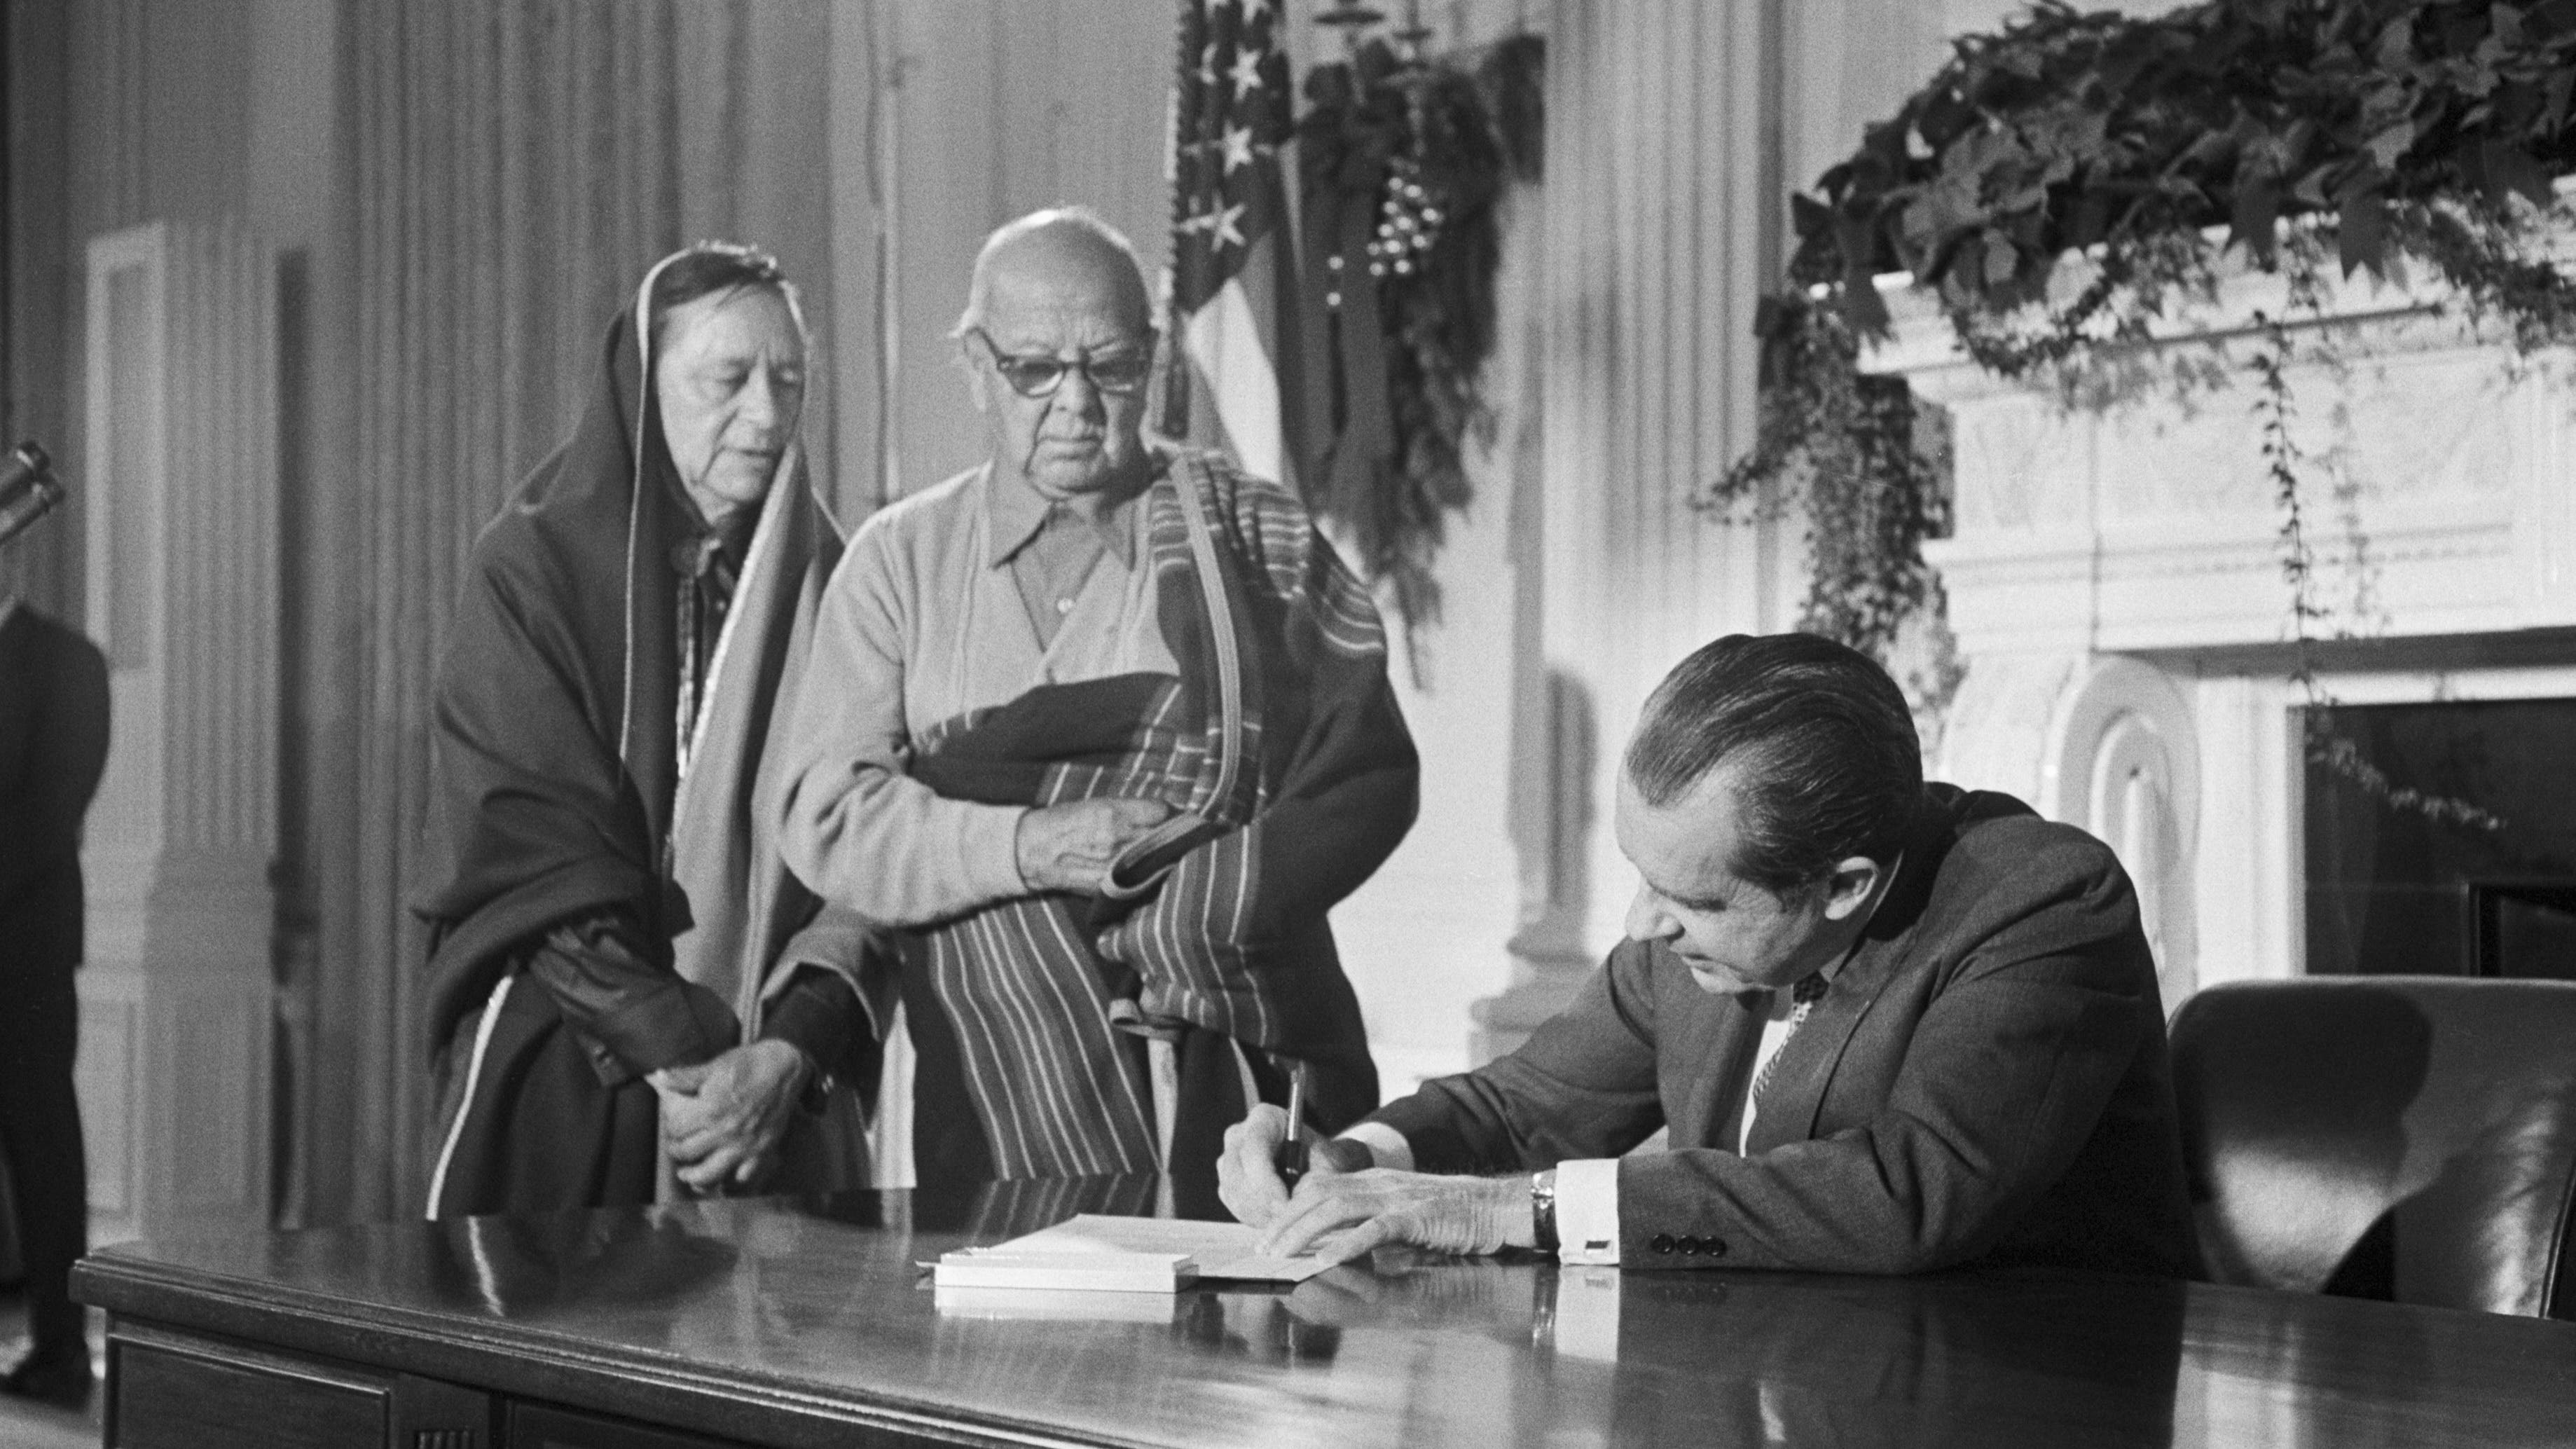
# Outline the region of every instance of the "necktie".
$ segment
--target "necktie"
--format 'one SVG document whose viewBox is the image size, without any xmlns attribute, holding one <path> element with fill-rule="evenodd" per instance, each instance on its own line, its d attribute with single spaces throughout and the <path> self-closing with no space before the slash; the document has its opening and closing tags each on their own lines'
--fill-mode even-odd
<svg viewBox="0 0 2576 1449">
<path fill-rule="evenodd" d="M 690 761 L 697 720 L 710 685 L 713 655 L 738 579 L 725 532 L 713 531 L 674 547 L 671 560 L 680 579 L 677 595 L 677 641 L 680 653 L 676 695 L 676 774 L 685 779 Z"/>
<path fill-rule="evenodd" d="M 1827 983 L 1822 973 L 1814 973 L 1800 980 L 1793 988 L 1794 1009 L 1779 1045 L 1762 1065 L 1748 1093 L 1748 1102 L 1757 1110 L 1763 1094 L 1791 1040 L 1807 1018 L 1815 1002 L 1825 994 Z"/>
</svg>

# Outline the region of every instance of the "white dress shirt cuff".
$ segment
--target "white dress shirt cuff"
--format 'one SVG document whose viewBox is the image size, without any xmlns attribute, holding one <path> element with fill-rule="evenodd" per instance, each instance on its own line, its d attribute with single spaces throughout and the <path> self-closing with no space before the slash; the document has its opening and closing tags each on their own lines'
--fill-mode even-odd
<svg viewBox="0 0 2576 1449">
<path fill-rule="evenodd" d="M 1556 1165 L 1555 1215 L 1559 1242 L 1558 1256 L 1563 1264 L 1613 1266 L 1620 1262 L 1618 1203 L 1619 1158 L 1565 1160 Z"/>
<path fill-rule="evenodd" d="M 1376 1167 L 1402 1171 L 1414 1170 L 1414 1158 L 1408 1142 L 1400 1132 L 1383 1122 L 1363 1121 L 1337 1135 L 1342 1139 L 1358 1142 L 1370 1149 Z"/>
</svg>

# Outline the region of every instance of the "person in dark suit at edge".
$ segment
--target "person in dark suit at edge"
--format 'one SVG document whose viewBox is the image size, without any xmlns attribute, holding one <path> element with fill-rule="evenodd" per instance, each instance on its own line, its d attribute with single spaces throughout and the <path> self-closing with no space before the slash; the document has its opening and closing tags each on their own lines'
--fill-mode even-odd
<svg viewBox="0 0 2576 1449">
<path fill-rule="evenodd" d="M 2044 1264 L 2187 1278 L 2198 1270 L 2157 979 L 2130 882 L 2107 846 L 2004 795 L 1925 783 L 1910 710 L 1889 676 L 1862 655 L 1821 638 L 1727 636 L 1697 650 L 1657 686 L 1627 752 L 1614 813 L 1616 838 L 1642 878 L 1620 944 L 1569 1005 L 1516 1051 L 1475 1071 L 1432 1081 L 1315 1149 L 1316 1167 L 1290 1192 L 1272 1166 L 1287 1124 L 1265 1105 L 1231 1128 L 1220 1175 L 1224 1201 L 1278 1252 L 1315 1246 L 1337 1260 L 1399 1241 L 1464 1254 L 1537 1247 L 1573 1264 L 1913 1273 L 1969 1263 Z M 1668 1125 L 1670 1151 L 1622 1156 Z"/>
<path fill-rule="evenodd" d="M 0 1152 L 5 1152 L 24 1268 L 30 1349 L 0 1384 L 10 1394 L 66 1406 L 84 1403 L 93 1379 L 81 1307 L 68 1296 L 68 1270 L 86 1250 L 86 1169 L 73 1073 L 78 1021 L 75 970 L 83 958 L 84 895 L 79 852 L 83 819 L 103 772 L 109 737 L 109 689 L 105 658 L 89 640 L 20 600 L 6 545 L 0 545 L 0 996 Z"/>
</svg>

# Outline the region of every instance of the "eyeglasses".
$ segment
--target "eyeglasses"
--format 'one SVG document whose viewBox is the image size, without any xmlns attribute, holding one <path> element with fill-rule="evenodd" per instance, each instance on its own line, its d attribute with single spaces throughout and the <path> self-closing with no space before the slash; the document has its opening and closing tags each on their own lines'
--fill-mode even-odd
<svg viewBox="0 0 2576 1449">
<path fill-rule="evenodd" d="M 1145 387 L 1153 361 L 1150 349 L 1105 357 L 1083 356 L 1071 362 L 1048 354 L 1015 354 L 1003 352 L 979 326 L 967 329 L 984 344 L 1004 381 L 1018 394 L 1034 399 L 1051 396 L 1070 372 L 1080 369 L 1096 391 L 1106 395 L 1127 396 Z"/>
</svg>

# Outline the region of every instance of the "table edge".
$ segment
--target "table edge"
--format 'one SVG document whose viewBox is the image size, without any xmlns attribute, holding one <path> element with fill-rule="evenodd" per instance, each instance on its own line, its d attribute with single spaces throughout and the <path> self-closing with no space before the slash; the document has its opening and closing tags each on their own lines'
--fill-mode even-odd
<svg viewBox="0 0 2576 1449">
<path fill-rule="evenodd" d="M 998 1449 L 1169 1449 L 1155 1441 L 1105 1435 L 1072 1436 L 1040 1424 L 846 1387 L 824 1391 L 807 1381 L 738 1366 L 705 1367 L 679 1356 L 630 1350 L 540 1328 L 373 1303 L 303 1289 L 140 1258 L 92 1254 L 73 1265 L 72 1297 L 114 1315 L 501 1393 L 784 1449 L 819 1449 L 846 1444 L 853 1427 Z"/>
</svg>

